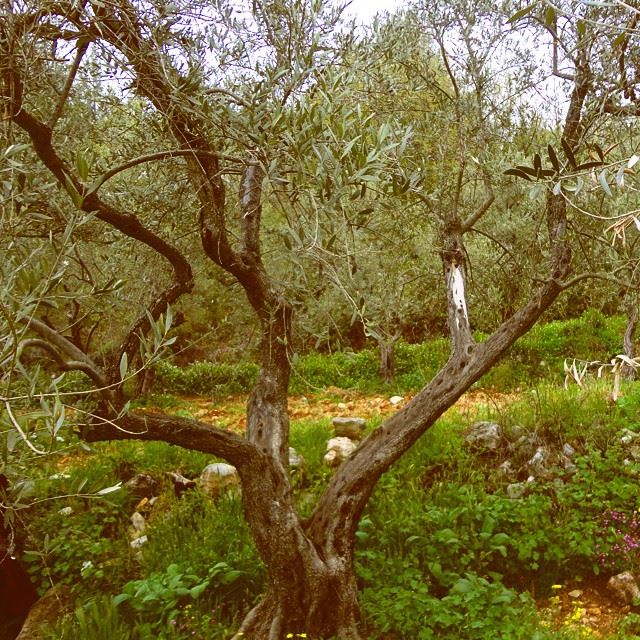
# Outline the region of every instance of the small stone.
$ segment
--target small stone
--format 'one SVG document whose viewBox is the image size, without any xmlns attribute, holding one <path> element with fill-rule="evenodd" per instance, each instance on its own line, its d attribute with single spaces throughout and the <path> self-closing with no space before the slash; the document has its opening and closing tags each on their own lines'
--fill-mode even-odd
<svg viewBox="0 0 640 640">
<path fill-rule="evenodd" d="M 145 529 L 146 524 L 144 516 L 137 511 L 132 514 L 130 519 L 132 523 L 134 529 L 136 533 L 142 533 Z"/>
<path fill-rule="evenodd" d="M 513 443 L 512 448 L 519 456 L 526 457 L 532 456 L 540 445 L 540 439 L 534 434 L 523 434 Z"/>
<path fill-rule="evenodd" d="M 509 432 L 509 436 L 512 441 L 516 441 L 523 437 L 526 437 L 526 431 L 525 427 L 516 424 L 510 427 Z"/>
<path fill-rule="evenodd" d="M 346 403 L 342 402 L 341 402 L 337 404 L 337 409 L 341 411 L 346 411 L 348 408 Z"/>
<path fill-rule="evenodd" d="M 631 605 L 640 600 L 640 589 L 633 575 L 630 571 L 626 571 L 610 578 L 607 585 L 613 596 L 620 604 L 627 605 Z"/>
<path fill-rule="evenodd" d="M 360 439 L 364 433 L 366 426 L 366 421 L 364 418 L 354 417 L 335 417 L 332 421 L 335 437 L 344 437 L 352 439 Z"/>
<path fill-rule="evenodd" d="M 389 399 L 389 403 L 393 406 L 399 405 L 399 404 L 403 402 L 404 398 L 404 397 L 396 395 L 395 395 L 390 398 Z"/>
<path fill-rule="evenodd" d="M 506 478 L 512 475 L 514 471 L 512 462 L 510 460 L 506 460 L 500 464 L 497 469 L 499 475 Z"/>
<path fill-rule="evenodd" d="M 565 456 L 570 459 L 574 457 L 576 453 L 576 450 L 568 443 L 564 443 L 562 451 L 564 456 Z"/>
<path fill-rule="evenodd" d="M 324 461 L 328 466 L 333 467 L 338 466 L 351 455 L 356 448 L 357 445 L 350 439 L 346 437 L 336 437 L 331 439 L 327 443 L 327 452 L 324 457 Z"/>
<path fill-rule="evenodd" d="M 57 512 L 61 515 L 65 516 L 69 516 L 73 513 L 73 509 L 71 506 L 67 506 L 62 508 Z"/>
<path fill-rule="evenodd" d="M 49 475 L 49 480 L 56 480 L 67 479 L 71 478 L 71 475 L 66 473 L 56 473 L 50 476 Z"/>
<path fill-rule="evenodd" d="M 508 485 L 506 489 L 507 496 L 511 499 L 518 499 L 523 497 L 525 493 L 526 487 L 525 483 L 520 482 L 518 483 L 513 483 Z"/>
<path fill-rule="evenodd" d="M 143 535 L 131 541 L 130 546 L 134 549 L 138 549 L 142 547 L 143 545 L 147 543 L 148 539 L 147 535 Z"/>
<path fill-rule="evenodd" d="M 289 464 L 290 468 L 295 469 L 303 467 L 305 463 L 304 457 L 297 452 L 293 447 L 289 447 Z"/>
<path fill-rule="evenodd" d="M 502 428 L 497 424 L 492 422 L 483 421 L 472 424 L 464 438 L 467 445 L 477 450 L 492 452 L 497 450 L 500 445 L 502 438 Z"/>
<path fill-rule="evenodd" d="M 640 434 L 631 430 L 627 428 L 625 428 L 620 432 L 619 443 L 623 445 L 627 445 L 632 443 L 640 437 Z"/>
<path fill-rule="evenodd" d="M 575 589 L 577 590 L 573 590 L 568 593 L 568 596 L 573 599 L 577 599 L 581 597 L 583 595 L 583 591 L 579 589 Z"/>
<path fill-rule="evenodd" d="M 528 461 L 527 465 L 532 473 L 536 476 L 540 477 L 544 477 L 550 474 L 551 453 L 547 447 L 541 446 L 536 451 L 532 458 Z"/>
<path fill-rule="evenodd" d="M 234 485 L 238 485 L 240 481 L 237 469 L 233 466 L 226 463 L 214 463 L 207 466 L 203 471 L 200 477 L 200 485 L 202 490 L 206 493 L 214 497 L 218 496 L 223 489 Z"/>
<path fill-rule="evenodd" d="M 157 493 L 158 488 L 158 483 L 151 475 L 143 473 L 139 473 L 126 482 L 125 486 L 131 493 L 139 498 L 150 497 Z"/>
</svg>

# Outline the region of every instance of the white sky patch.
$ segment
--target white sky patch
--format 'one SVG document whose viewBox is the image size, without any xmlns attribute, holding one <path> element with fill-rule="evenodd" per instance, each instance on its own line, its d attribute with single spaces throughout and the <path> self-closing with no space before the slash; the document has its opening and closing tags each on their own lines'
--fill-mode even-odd
<svg viewBox="0 0 640 640">
<path fill-rule="evenodd" d="M 358 22 L 365 24 L 371 22 L 375 15 L 381 12 L 387 11 L 392 12 L 402 7 L 407 3 L 403 0 L 352 0 L 344 15 L 352 16 L 356 18 Z"/>
</svg>

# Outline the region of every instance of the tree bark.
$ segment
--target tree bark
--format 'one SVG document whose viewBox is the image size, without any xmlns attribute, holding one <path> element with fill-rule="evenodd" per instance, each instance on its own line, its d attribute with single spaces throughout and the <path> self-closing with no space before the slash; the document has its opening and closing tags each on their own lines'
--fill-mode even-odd
<svg viewBox="0 0 640 640">
<path fill-rule="evenodd" d="M 378 345 L 380 357 L 379 375 L 386 384 L 393 384 L 395 377 L 395 339 L 392 338 L 387 340 L 381 339 L 378 341 Z"/>
<path fill-rule="evenodd" d="M 623 340 L 623 349 L 624 355 L 631 359 L 635 359 L 635 338 L 639 318 L 638 303 L 638 296 L 636 292 L 629 292 L 626 297 L 626 309 L 627 323 Z M 636 369 L 629 365 L 625 364 L 622 369 L 623 375 L 627 380 L 632 380 L 636 378 Z"/>
</svg>

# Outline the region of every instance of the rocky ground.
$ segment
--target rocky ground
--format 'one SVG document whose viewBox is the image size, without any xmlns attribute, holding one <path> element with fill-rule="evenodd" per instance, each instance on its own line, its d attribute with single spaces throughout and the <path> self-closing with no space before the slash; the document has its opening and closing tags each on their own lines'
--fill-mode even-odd
<svg viewBox="0 0 640 640">
<path fill-rule="evenodd" d="M 629 613 L 632 607 L 615 602 L 605 580 L 595 577 L 573 584 L 554 585 L 553 595 L 549 597 L 538 597 L 534 594 L 542 618 L 552 627 L 558 629 L 568 626 L 579 628 L 586 638 L 600 638 L 613 640 L 617 623 Z M 331 418 L 341 416 L 358 416 L 370 420 L 384 417 L 396 411 L 410 399 L 411 395 L 386 397 L 381 395 L 367 395 L 357 392 L 330 387 L 322 393 L 311 396 L 292 396 L 289 402 L 291 418 L 297 420 Z M 245 424 L 244 408 L 246 400 L 242 397 L 231 397 L 214 402 L 202 397 L 181 398 L 188 412 L 200 420 L 238 431 L 244 430 Z M 472 422 L 484 409 L 501 406 L 516 398 L 517 394 L 508 395 L 483 391 L 473 391 L 463 396 L 456 404 L 456 409 L 462 414 L 465 422 Z"/>
</svg>

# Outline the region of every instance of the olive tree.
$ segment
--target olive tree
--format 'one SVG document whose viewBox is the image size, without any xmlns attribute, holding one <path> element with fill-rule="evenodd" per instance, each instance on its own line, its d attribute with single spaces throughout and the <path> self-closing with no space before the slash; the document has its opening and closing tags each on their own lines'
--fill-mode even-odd
<svg viewBox="0 0 640 640">
<path fill-rule="evenodd" d="M 577 161 L 599 120 L 625 117 L 636 104 L 636 79 L 625 62 L 623 77 L 613 79 L 609 49 L 611 29 L 626 35 L 617 44 L 621 57 L 637 42 L 623 5 L 568 3 L 561 9 L 537 2 L 521 9 L 510 23 L 488 3 L 453 2 L 444 10 L 433 2 L 419 6 L 414 19 L 431 35 L 427 43 L 447 76 L 438 89 L 447 93 L 453 112 L 451 134 L 441 138 L 440 155 L 416 159 L 403 122 L 372 127 L 345 75 L 367 73 L 370 52 L 339 24 L 340 10 L 319 0 L 233 2 L 100 0 L 74 1 L 4 0 L 0 28 L 1 105 L 6 128 L 23 133 L 38 161 L 67 199 L 62 245 L 68 252 L 92 243 L 94 233 L 81 233 L 86 224 L 126 239 L 166 266 L 147 286 L 117 349 L 98 360 L 85 343 L 75 344 L 63 320 L 45 316 L 47 303 L 64 304 L 58 289 L 70 264 L 59 258 L 43 280 L 19 283 L 18 270 L 36 273 L 11 241 L 3 246 L 16 286 L 3 297 L 4 420 L 29 440 L 11 406 L 11 381 L 24 368 L 21 357 L 47 355 L 60 370 L 80 370 L 89 376 L 101 400 L 81 429 L 85 440 L 157 440 L 217 455 L 238 468 L 246 518 L 267 572 L 264 596 L 244 619 L 236 637 L 279 640 L 290 633 L 305 632 L 311 637 L 360 638 L 354 549 L 358 523 L 379 479 L 469 387 L 491 368 L 581 274 L 572 274 L 572 253 L 577 240 L 567 189 L 586 168 Z M 307 237 L 316 238 L 320 220 L 345 203 L 364 197 L 370 186 L 431 220 L 433 233 L 426 237 L 442 263 L 442 314 L 446 316 L 452 348 L 447 363 L 413 399 L 364 438 L 352 456 L 337 469 L 308 518 L 300 516 L 289 476 L 287 395 L 291 369 L 292 319 L 300 289 L 297 268 L 283 269 Z M 567 100 L 552 148 L 549 169 L 537 153 L 532 163 L 510 170 L 515 177 L 539 184 L 535 202 L 541 252 L 526 300 L 481 343 L 473 338 L 467 299 L 468 235 L 494 211 L 495 191 L 514 178 L 501 175 L 511 161 L 506 144 L 502 160 L 474 156 L 464 109 L 472 110 L 486 145 L 503 134 L 490 103 L 493 74 L 485 36 L 491 34 L 492 51 L 505 44 L 520 24 L 550 43 L 554 72 L 564 83 Z M 260 330 L 259 375 L 247 401 L 247 432 L 242 435 L 195 420 L 130 409 L 124 384 L 136 357 L 153 360 L 166 342 L 171 305 L 194 288 L 194 245 L 181 237 L 175 222 L 189 220 L 206 257 L 243 290 Z M 75 140 L 65 129 L 65 113 L 86 98 L 78 88 L 93 73 L 114 86 L 114 96 L 99 107 L 116 112 L 139 99 L 150 122 L 149 150 L 134 157 L 91 156 L 94 130 Z M 178 198 L 158 183 L 155 189 L 165 199 L 161 224 L 156 196 L 143 211 L 132 207 L 128 196 L 152 165 L 177 162 L 183 194 Z M 431 171 L 430 181 L 413 180 L 402 190 L 417 163 Z M 289 243 L 272 242 L 283 223 L 289 231 Z M 12 211 L 6 219 L 19 227 L 20 214 Z M 442 157 L 451 151 L 454 159 L 443 165 Z M 300 227 L 302 206 L 309 222 Z"/>
</svg>

